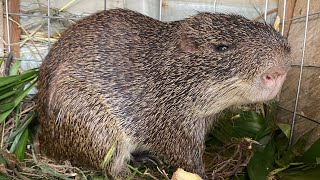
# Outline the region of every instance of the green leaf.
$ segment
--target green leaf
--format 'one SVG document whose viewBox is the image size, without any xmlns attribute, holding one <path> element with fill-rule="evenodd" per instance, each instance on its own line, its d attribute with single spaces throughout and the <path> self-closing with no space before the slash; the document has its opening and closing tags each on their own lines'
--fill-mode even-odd
<svg viewBox="0 0 320 180">
<path fill-rule="evenodd" d="M 280 179 L 281 180 L 319 180 L 320 178 L 320 166 L 316 166 L 318 167 L 313 168 L 297 170 L 291 171 L 290 173 L 282 172 L 284 173 L 279 173 Z"/>
<path fill-rule="evenodd" d="M 308 141 L 314 129 L 313 129 L 309 131 L 300 137 L 296 143 L 292 146 L 292 151 L 296 154 L 294 155 L 299 156 L 303 155 L 303 154 L 305 150 L 305 146 L 307 145 L 307 141 Z"/>
<path fill-rule="evenodd" d="M 14 108 L 15 107 L 21 102 L 30 90 L 34 87 L 35 83 L 34 81 L 32 84 L 31 84 L 23 91 L 13 100 L 14 106 L 13 108 L 7 111 L 0 113 L 0 123 L 2 123 L 8 116 L 12 111 Z"/>
<path fill-rule="evenodd" d="M 300 137 L 296 143 L 289 149 L 288 150 L 283 152 L 283 154 L 280 154 L 280 159 L 278 160 L 276 160 L 277 165 L 281 166 L 282 167 L 288 166 L 289 164 L 294 162 L 294 161 L 297 157 L 298 156 L 302 156 L 303 152 L 304 154 L 304 149 L 311 134 L 313 130 L 311 130 Z"/>
<path fill-rule="evenodd" d="M 103 169 L 108 165 L 111 160 L 111 159 L 114 154 L 116 150 L 117 142 L 114 142 L 106 154 L 101 164 L 101 166 Z"/>
<path fill-rule="evenodd" d="M 248 137 L 252 138 L 256 140 L 259 140 L 257 139 L 256 139 L 256 135 L 265 130 L 265 121 L 262 115 L 257 113 L 258 112 L 250 111 L 243 111 L 245 112 L 241 112 L 240 115 L 239 119 L 236 119 L 232 122 L 234 122 L 235 131 L 237 131 L 241 136 L 242 137 Z"/>
<path fill-rule="evenodd" d="M 12 90 L 10 91 L 0 95 L 0 100 L 2 100 L 11 96 L 18 92 L 17 90 Z"/>
<path fill-rule="evenodd" d="M 15 103 L 13 102 L 10 102 L 2 104 L 0 106 L 0 113 L 2 113 L 9 110 L 14 108 L 15 107 Z"/>
<path fill-rule="evenodd" d="M 5 175 L 1 173 L 0 174 L 0 179 L 3 180 L 11 180 L 13 178 L 8 177 Z"/>
<path fill-rule="evenodd" d="M 19 161 L 22 161 L 23 160 L 25 156 L 25 152 L 27 147 L 27 145 L 29 138 L 29 130 L 27 127 L 23 132 L 17 143 L 15 150 L 14 148 L 14 153 Z"/>
<path fill-rule="evenodd" d="M 0 67 L 4 61 L 4 55 L 0 60 Z"/>
<path fill-rule="evenodd" d="M 281 123 L 277 123 L 277 125 L 286 136 L 289 140 L 290 137 L 290 134 L 291 126 L 287 124 Z"/>
<path fill-rule="evenodd" d="M 273 121 L 275 118 L 277 114 L 278 103 L 277 101 L 273 101 L 269 103 L 266 107 L 266 112 L 265 121 L 267 124 L 267 126 L 271 126 Z"/>
<path fill-rule="evenodd" d="M 289 143 L 289 139 L 282 133 L 274 137 L 275 141 L 276 141 L 277 153 L 277 159 L 280 159 L 286 152 L 287 154 Z M 284 166 L 289 163 L 289 162 L 285 164 L 283 164 Z M 279 129 L 278 131 L 280 131 Z"/>
<path fill-rule="evenodd" d="M 9 116 L 13 109 L 11 109 L 5 112 L 1 113 L 0 114 L 0 123 L 1 123 Z"/>
<path fill-rule="evenodd" d="M 15 61 L 15 63 L 11 66 L 10 71 L 10 73 L 8 74 L 13 75 L 17 75 L 18 69 L 20 66 L 22 61 L 18 60 L 19 61 Z"/>
<path fill-rule="evenodd" d="M 222 115 L 219 119 L 215 126 L 214 130 L 212 131 L 212 135 L 221 142 L 224 143 L 230 142 L 229 141 L 234 138 L 239 138 L 248 137 L 258 141 L 266 136 L 271 133 L 271 128 L 267 126 L 271 122 L 267 122 L 261 114 L 254 111 L 229 110 L 225 110 Z M 272 113 L 268 113 L 268 115 Z"/>
<path fill-rule="evenodd" d="M 318 139 L 318 140 L 314 142 L 311 146 L 302 156 L 303 157 L 298 158 L 298 161 L 301 161 L 307 163 L 316 163 L 320 164 L 318 163 L 320 156 L 320 139 Z"/>
<path fill-rule="evenodd" d="M 225 111 L 223 115 L 223 116 L 220 117 L 213 131 L 212 130 L 212 135 L 219 141 L 223 143 L 226 143 L 230 141 L 233 137 L 240 138 L 240 135 L 235 131 L 234 130 L 233 125 L 230 119 L 235 118 L 237 118 L 238 114 L 230 110 L 231 111 Z"/>
<path fill-rule="evenodd" d="M 20 80 L 19 83 L 13 83 L 5 86 L 1 88 L 0 89 L 0 94 L 1 96 L 5 94 L 13 91 L 18 91 L 16 92 L 23 90 L 25 85 L 27 84 L 27 82 L 23 83 L 20 83 Z"/>
<path fill-rule="evenodd" d="M 36 68 L 31 70 L 26 71 L 20 75 L 16 75 L 4 77 L 0 77 L 0 87 L 2 87 L 9 84 L 14 83 L 18 81 L 20 81 L 24 79 L 27 79 L 31 77 L 35 78 L 34 77 L 36 76 L 37 72 Z"/>
<path fill-rule="evenodd" d="M 265 147 L 257 146 L 256 145 L 256 150 L 255 154 L 250 161 L 247 167 L 247 171 L 249 176 L 251 180 L 266 180 L 267 177 L 269 173 L 273 168 L 275 151 L 275 145 L 274 141 L 271 140 Z"/>
<path fill-rule="evenodd" d="M 19 127 L 20 123 L 20 110 L 21 106 L 17 106 L 16 108 L 15 117 L 15 128 L 17 129 Z"/>
<path fill-rule="evenodd" d="M 16 138 L 17 134 L 18 135 L 24 131 L 28 126 L 35 116 L 35 114 L 36 113 L 32 112 L 31 113 L 30 112 L 26 118 L 28 119 L 24 121 L 25 122 L 11 134 L 10 135 L 7 139 L 7 141 L 5 142 L 10 143 Z"/>
</svg>

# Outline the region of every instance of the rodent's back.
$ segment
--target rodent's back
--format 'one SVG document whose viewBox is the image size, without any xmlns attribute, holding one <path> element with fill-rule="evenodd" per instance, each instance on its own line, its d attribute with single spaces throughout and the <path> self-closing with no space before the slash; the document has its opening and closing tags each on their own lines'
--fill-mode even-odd
<svg viewBox="0 0 320 180">
<path fill-rule="evenodd" d="M 138 13 L 128 10 L 117 9 L 101 12 L 83 19 L 63 33 L 62 37 L 53 46 L 40 68 L 39 81 L 39 93 L 38 104 L 39 120 L 42 127 L 40 139 L 42 149 L 47 155 L 60 159 L 70 159 L 74 164 L 92 166 L 96 168 L 101 168 L 100 160 L 104 158 L 106 152 L 115 141 L 125 141 L 117 144 L 125 156 L 120 158 L 124 161 L 128 159 L 138 141 L 132 142 L 128 136 L 141 134 L 142 130 L 135 125 L 141 124 L 141 128 L 147 128 L 149 124 L 143 123 L 144 119 L 137 118 L 148 105 L 154 108 L 156 99 L 154 89 L 156 81 L 151 74 L 159 69 L 165 61 L 158 61 L 165 42 L 172 38 L 163 33 L 174 34 L 174 24 L 160 22 Z M 123 167 L 115 164 L 110 171 L 118 172 Z"/>
<path fill-rule="evenodd" d="M 81 20 L 66 31 L 56 44 L 55 43 L 41 66 L 39 80 L 40 78 L 39 86 L 44 87 L 38 90 L 45 103 L 50 96 L 51 88 L 56 88 L 48 85 L 55 84 L 59 81 L 65 81 L 68 77 L 92 84 L 96 90 L 103 91 L 105 82 L 112 83 L 112 80 L 123 81 L 121 85 L 117 83 L 118 86 L 124 86 L 127 82 L 129 86 L 133 87 L 132 78 L 138 78 L 145 82 L 145 75 L 154 68 L 151 61 L 159 58 L 157 55 L 161 49 L 161 41 L 167 41 L 166 37 L 160 38 L 162 29 L 166 29 L 168 24 L 153 19 L 138 13 L 129 10 L 115 9 L 114 10 L 104 11 L 88 17 Z M 146 83 L 138 83 L 143 86 Z M 121 89 L 127 87 L 117 87 Z M 173 32 L 165 32 L 171 34 Z"/>
</svg>

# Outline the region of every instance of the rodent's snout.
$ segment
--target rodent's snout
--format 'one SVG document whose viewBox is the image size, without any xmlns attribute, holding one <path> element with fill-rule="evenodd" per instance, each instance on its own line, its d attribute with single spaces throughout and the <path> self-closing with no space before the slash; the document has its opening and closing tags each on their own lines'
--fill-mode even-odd
<svg viewBox="0 0 320 180">
<path fill-rule="evenodd" d="M 273 67 L 269 69 L 262 74 L 261 77 L 262 84 L 268 89 L 277 89 L 281 87 L 286 77 L 287 69 L 288 68 L 283 68 Z"/>
</svg>

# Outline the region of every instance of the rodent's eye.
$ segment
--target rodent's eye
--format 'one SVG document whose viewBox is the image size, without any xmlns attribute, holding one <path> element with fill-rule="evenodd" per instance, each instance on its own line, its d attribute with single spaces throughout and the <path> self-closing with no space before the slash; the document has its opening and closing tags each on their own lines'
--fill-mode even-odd
<svg viewBox="0 0 320 180">
<path fill-rule="evenodd" d="M 216 51 L 221 52 L 223 52 L 229 49 L 229 46 L 228 45 L 220 44 L 215 47 L 216 49 Z"/>
</svg>

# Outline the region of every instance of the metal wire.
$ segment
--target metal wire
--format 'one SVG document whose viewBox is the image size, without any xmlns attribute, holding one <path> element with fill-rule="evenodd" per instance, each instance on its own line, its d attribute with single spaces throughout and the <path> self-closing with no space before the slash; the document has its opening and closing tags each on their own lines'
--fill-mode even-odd
<svg viewBox="0 0 320 180">
<path fill-rule="evenodd" d="M 303 69 L 305 54 L 306 47 L 307 33 L 309 17 L 310 5 L 310 0 L 307 1 L 307 6 L 306 19 L 305 24 L 304 37 L 302 51 L 302 55 L 301 59 L 300 70 L 298 84 L 296 97 L 295 104 L 292 121 L 291 123 L 290 138 L 289 146 L 291 146 L 293 142 L 293 137 L 295 124 L 296 122 L 297 110 L 299 99 L 300 92 Z"/>
<path fill-rule="evenodd" d="M 6 0 L 5 3 L 6 3 L 5 8 L 6 6 L 6 18 L 7 30 L 6 28 L 7 32 L 7 44 L 8 52 L 11 52 L 11 45 L 10 36 L 11 38 L 10 33 L 10 28 L 9 19 L 8 0 Z"/>
<path fill-rule="evenodd" d="M 310 118 L 306 116 L 299 113 L 297 113 L 297 115 L 305 119 L 318 125 L 320 125 L 320 121 L 318 120 L 316 120 L 312 118 Z M 278 107 L 282 109 L 291 113 L 293 113 L 293 111 L 280 105 Z"/>
<path fill-rule="evenodd" d="M 161 22 L 162 18 L 162 2 L 163 4 L 162 0 L 160 0 L 159 13 L 159 19 Z"/>
<path fill-rule="evenodd" d="M 268 0 L 265 0 L 265 6 L 264 19 L 265 23 L 267 21 L 267 17 L 268 7 Z"/>
<path fill-rule="evenodd" d="M 285 22 L 292 21 L 305 18 L 307 16 L 300 16 L 298 17 L 292 18 L 285 21 Z M 318 15 L 320 14 L 320 12 L 314 12 L 316 13 L 311 13 L 308 15 L 309 17 L 313 16 Z"/>
<path fill-rule="evenodd" d="M 66 17 L 60 16 L 53 16 L 49 15 L 51 16 L 37 15 L 28 14 L 16 13 L 8 13 L 9 15 L 14 16 L 19 16 L 32 17 L 47 18 L 53 19 L 57 19 L 72 20 L 78 20 L 82 18 L 82 16 L 76 17 L 72 17 L 64 16 Z"/>
<path fill-rule="evenodd" d="M 214 3 L 214 12 L 216 12 L 217 8 L 216 10 L 217 0 L 215 0 Z"/>
<path fill-rule="evenodd" d="M 286 9 L 286 5 L 287 1 L 285 0 L 284 0 L 283 5 L 283 10 L 282 21 L 281 34 L 284 35 L 285 21 Z"/>
<path fill-rule="evenodd" d="M 51 43 L 50 39 L 51 33 L 51 18 L 50 18 L 47 19 L 48 27 L 48 49 L 50 49 Z M 47 7 L 47 12 L 48 10 L 47 14 L 49 18 L 50 17 L 50 0 L 46 1 L 48 2 Z"/>
</svg>

